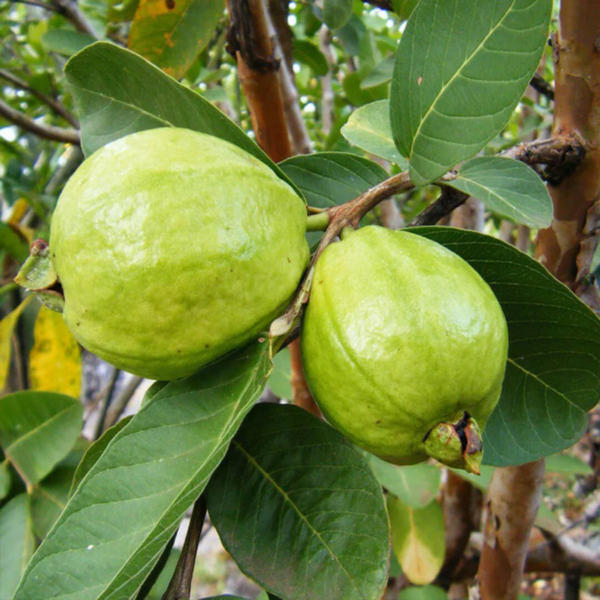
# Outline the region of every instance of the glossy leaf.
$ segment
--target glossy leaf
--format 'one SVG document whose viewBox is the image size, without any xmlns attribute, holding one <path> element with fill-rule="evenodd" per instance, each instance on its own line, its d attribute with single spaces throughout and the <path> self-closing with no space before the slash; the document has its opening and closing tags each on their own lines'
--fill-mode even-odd
<svg viewBox="0 0 600 600">
<path fill-rule="evenodd" d="M 42 306 L 36 319 L 34 330 L 34 345 L 30 354 L 30 387 L 34 390 L 59 392 L 76 398 L 80 396 L 82 370 L 79 346 L 63 319 L 61 314 Z"/>
<path fill-rule="evenodd" d="M 128 38 L 128 47 L 161 68 L 174 78 L 181 79 L 202 50 L 206 47 L 224 11 L 224 0 L 141 0 L 131 25 Z"/>
<path fill-rule="evenodd" d="M 294 60 L 307 66 L 313 70 L 316 75 L 322 76 L 327 75 L 330 68 L 324 55 L 315 44 L 307 40 L 292 39 L 292 47 Z"/>
<path fill-rule="evenodd" d="M 262 161 L 281 177 L 286 178 L 280 170 L 256 144 L 236 125 L 208 101 L 187 87 L 180 84 L 147 61 L 134 53 L 109 43 L 99 42 L 88 47 L 70 59 L 65 68 L 65 74 L 70 86 L 80 118 L 83 149 L 87 156 L 109 142 L 135 132 L 158 127 L 182 127 L 219 137 L 238 146 Z"/>
<path fill-rule="evenodd" d="M 438 493 L 441 479 L 441 470 L 436 466 L 426 463 L 408 466 L 397 466 L 384 461 L 373 455 L 367 455 L 370 465 L 382 486 L 400 499 L 407 505 L 414 508 L 420 508 L 429 504 Z"/>
<path fill-rule="evenodd" d="M 285 348 L 273 357 L 273 371 L 268 382 L 268 386 L 275 395 L 281 399 L 292 401 L 291 370 L 291 362 L 289 348 Z"/>
<path fill-rule="evenodd" d="M 78 464 L 72 480 L 69 496 L 70 497 L 88 472 L 96 463 L 110 442 L 129 422 L 132 418 L 132 415 L 121 420 L 103 433 L 101 437 L 92 444 L 87 450 Z M 147 392 L 145 399 L 147 402 L 148 396 Z"/>
<path fill-rule="evenodd" d="M 418 587 L 412 587 L 402 590 L 398 596 L 398 600 L 446 600 L 449 598 L 443 589 L 436 586 L 431 586 Z"/>
<path fill-rule="evenodd" d="M 408 168 L 408 163 L 401 155 L 396 148 L 393 141 L 389 119 L 389 101 L 383 100 L 362 107 L 354 111 L 341 131 L 344 137 L 352 144 L 368 152 L 398 165 L 403 169 Z"/>
<path fill-rule="evenodd" d="M 364 79 L 361 84 L 361 88 L 365 89 L 378 86 L 389 82 L 392 78 L 395 60 L 395 54 L 384 59 L 374 67 Z"/>
<path fill-rule="evenodd" d="M 348 600 L 380 597 L 386 584 L 389 547 L 388 522 L 381 488 L 360 452 L 334 429 L 302 409 L 288 405 L 260 404 L 253 409 L 236 436 L 224 461 L 214 475 L 207 489 L 207 503 L 211 519 L 225 547 L 243 571 L 270 592 L 287 600 L 306 598 L 343 598 Z"/>
<path fill-rule="evenodd" d="M 473 156 L 505 126 L 537 67 L 547 39 L 553 0 L 497 0 L 482 10 L 478 0 L 421 0 L 411 15 L 398 49 L 390 97 L 390 115 L 394 140 L 402 155 L 410 160 L 410 176 L 415 185 L 423 185 L 432 181 L 460 162 Z"/>
<path fill-rule="evenodd" d="M 185 512 L 203 490 L 212 473 L 224 456 L 230 441 L 242 420 L 263 389 L 270 370 L 267 342 L 255 343 L 205 368 L 187 379 L 168 383 L 145 404 L 129 423 L 112 438 L 99 458 L 83 478 L 54 527 L 31 561 L 14 599 L 24 600 L 36 597 L 70 597 L 79 600 L 103 600 L 113 597 L 128 598 L 134 594 L 159 558 Z"/>
<path fill-rule="evenodd" d="M 458 169 L 458 177 L 448 184 L 482 201 L 492 211 L 516 223 L 535 228 L 549 227 L 552 222 L 553 212 L 552 200 L 545 185 L 534 171 L 522 162 L 500 157 L 477 157 L 466 162 Z"/>
<path fill-rule="evenodd" d="M 484 436 L 484 463 L 499 466 L 522 464 L 550 455 L 569 447 L 581 437 L 587 425 L 587 411 L 594 407 L 600 397 L 600 320 L 586 305 L 536 261 L 504 242 L 479 233 L 443 227 L 429 227 L 410 230 L 444 245 L 467 261 L 489 284 L 503 308 L 509 328 L 509 358 L 500 402 L 488 422 Z"/>
<path fill-rule="evenodd" d="M 44 478 L 69 452 L 74 445 L 82 427 L 83 408 L 79 401 L 65 395 L 47 392 L 35 392 L 29 391 L 13 393 L 0 398 L 0 445 L 5 455 L 28 485 L 32 486 Z"/>
<path fill-rule="evenodd" d="M 68 29 L 50 29 L 41 38 L 42 43 L 47 50 L 69 57 L 75 54 L 87 46 L 95 42 L 95 38 L 80 32 Z"/>
<path fill-rule="evenodd" d="M 355 198 L 387 178 L 387 173 L 381 166 L 374 162 L 353 154 L 333 152 L 325 152 L 309 155 L 299 155 L 283 161 L 279 166 L 302 191 L 309 205 L 316 208 L 327 208 L 345 203 Z"/>
<path fill-rule="evenodd" d="M 38 538 L 44 539 L 66 505 L 75 469 L 69 466 L 59 466 L 42 481 L 34 486 L 31 496 L 31 509 L 34 531 Z"/>
<path fill-rule="evenodd" d="M 0 598 L 8 600 L 12 598 L 24 570 L 35 548 L 35 544 L 30 511 L 30 500 L 27 494 L 20 494 L 12 499 L 0 509 Z"/>
<path fill-rule="evenodd" d="M 433 501 L 425 507 L 415 509 L 408 506 L 392 495 L 388 495 L 388 509 L 392 531 L 392 543 L 394 552 L 402 568 L 403 573 L 412 584 L 423 585 L 430 583 L 435 579 L 444 561 L 445 547 L 445 532 L 442 509 L 437 502 Z"/>
<path fill-rule="evenodd" d="M 346 24 L 352 15 L 353 0 L 323 0 L 323 19 L 325 23 L 329 28 L 334 29 L 340 28 Z"/>
<path fill-rule="evenodd" d="M 11 355 L 11 342 L 14 329 L 20 316 L 27 305 L 34 296 L 29 296 L 15 309 L 0 321 L 0 391 L 4 388 L 9 371 Z"/>
</svg>

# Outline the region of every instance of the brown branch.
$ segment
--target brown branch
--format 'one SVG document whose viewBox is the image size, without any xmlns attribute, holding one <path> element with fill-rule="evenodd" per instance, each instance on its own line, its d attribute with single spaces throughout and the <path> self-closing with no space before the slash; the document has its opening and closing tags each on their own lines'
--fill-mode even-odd
<svg viewBox="0 0 600 600">
<path fill-rule="evenodd" d="M 0 99 L 0 116 L 17 126 L 44 139 L 66 143 L 76 144 L 80 143 L 79 135 L 77 131 L 46 125 L 38 123 L 21 112 L 13 108 Z"/>
<path fill-rule="evenodd" d="M 256 140 L 263 150 L 276 162 L 289 157 L 292 153 L 277 70 L 280 63 L 273 56 L 274 49 L 269 34 L 265 8 L 263 0 L 229 0 L 230 28 L 228 38 L 228 50 L 235 53 L 237 59 L 239 79 L 249 108 Z"/>
<path fill-rule="evenodd" d="M 63 104 L 41 92 L 32 87 L 27 83 L 5 69 L 0 69 L 0 78 L 1 78 L 9 82 L 15 88 L 27 91 L 47 105 L 58 115 L 62 117 L 74 127 L 78 129 L 78 122 L 70 112 L 66 108 Z"/>
<path fill-rule="evenodd" d="M 108 429 L 117 422 L 134 394 L 144 379 L 137 376 L 132 376 L 124 386 L 120 393 L 111 404 L 107 413 L 104 424 L 104 430 Z"/>
<path fill-rule="evenodd" d="M 191 586 L 198 547 L 207 510 L 205 496 L 201 495 L 196 502 L 194 506 L 185 541 L 173 576 L 166 591 L 162 596 L 162 600 L 189 600 L 191 593 Z"/>
<path fill-rule="evenodd" d="M 530 534 L 541 499 L 541 489 L 544 470 L 544 461 L 540 460 L 517 467 L 502 467 L 495 470 L 488 492 L 488 508 L 481 559 L 477 573 L 482 600 L 504 600 L 518 597 Z"/>
<path fill-rule="evenodd" d="M 333 81 L 333 69 L 336 63 L 335 55 L 332 49 L 332 36 L 331 32 L 326 25 L 322 25 L 318 32 L 319 48 L 326 58 L 328 65 L 328 73 L 324 76 L 320 77 L 322 91 L 321 98 L 321 108 L 322 130 L 325 135 L 329 135 L 333 126 L 334 120 L 334 104 Z"/>
<path fill-rule="evenodd" d="M 445 185 L 439 198 L 425 209 L 413 219 L 409 226 L 415 226 L 434 225 L 445 216 L 449 214 L 468 200 L 469 195 L 465 193 Z"/>
<path fill-rule="evenodd" d="M 533 88 L 540 94 L 546 97 L 550 100 L 554 100 L 555 96 L 555 91 L 551 84 L 548 83 L 539 73 L 535 73 L 529 84 Z"/>
<path fill-rule="evenodd" d="M 461 477 L 448 469 L 446 482 L 443 491 L 443 508 L 446 538 L 446 547 L 444 563 L 435 583 L 447 590 L 452 582 L 452 575 L 462 559 L 464 552 L 468 545 L 471 534 L 474 530 L 478 529 L 481 516 L 482 493 Z"/>
<path fill-rule="evenodd" d="M 87 34 L 96 39 L 99 39 L 93 28 L 80 10 L 75 0 L 51 0 L 52 3 L 79 32 Z"/>
</svg>

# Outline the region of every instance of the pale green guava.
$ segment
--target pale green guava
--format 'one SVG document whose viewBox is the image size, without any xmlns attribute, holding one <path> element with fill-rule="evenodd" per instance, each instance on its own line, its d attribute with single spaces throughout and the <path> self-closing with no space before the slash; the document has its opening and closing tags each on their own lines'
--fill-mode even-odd
<svg viewBox="0 0 600 600">
<path fill-rule="evenodd" d="M 265 329 L 285 306 L 294 291 L 307 264 L 309 253 L 305 239 L 306 209 L 302 199 L 264 163 L 222 139 L 183 129 L 163 128 L 132 134 L 104 146 L 84 162 L 64 188 L 51 222 L 50 256 L 65 295 L 64 319 L 82 346 L 119 368 L 152 379 L 170 380 L 185 376 L 243 344 Z"/>
<path fill-rule="evenodd" d="M 477 472 L 481 456 L 480 428 L 484 427 L 499 398 L 507 357 L 508 335 L 504 314 L 495 296 L 487 284 L 468 263 L 444 247 L 419 235 L 371 226 L 358 230 L 342 241 L 329 246 L 317 262 L 311 294 L 301 333 L 302 358 L 308 384 L 320 408 L 331 423 L 359 446 L 385 460 L 398 464 L 412 464 L 433 456 L 444 463 Z"/>
</svg>

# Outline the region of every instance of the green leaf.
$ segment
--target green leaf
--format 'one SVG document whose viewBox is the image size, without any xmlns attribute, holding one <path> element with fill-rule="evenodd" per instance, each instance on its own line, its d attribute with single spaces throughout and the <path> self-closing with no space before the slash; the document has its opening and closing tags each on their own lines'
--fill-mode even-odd
<svg viewBox="0 0 600 600">
<path fill-rule="evenodd" d="M 366 26 L 360 18 L 353 14 L 352 15 L 346 24 L 336 32 L 336 36 L 343 45 L 347 53 L 353 56 L 359 56 L 361 41 L 367 31 Z"/>
<path fill-rule="evenodd" d="M 20 262 L 22 262 L 27 259 L 29 252 L 29 247 L 26 240 L 19 236 L 13 228 L 6 223 L 0 222 L 0 249 L 5 251 Z"/>
<path fill-rule="evenodd" d="M 134 53 L 109 43 L 97 42 L 71 58 L 65 68 L 65 74 L 73 94 L 80 118 L 83 149 L 88 156 L 107 143 L 138 131 L 164 126 L 181 127 L 216 136 L 237 145 L 266 164 L 279 176 L 289 182 L 277 165 L 236 125 L 208 101 L 190 89 L 180 84 L 147 61 Z"/>
<path fill-rule="evenodd" d="M 86 19 L 91 26 L 97 38 L 103 38 L 106 32 L 108 23 L 109 2 L 106 0 L 79 0 L 77 4 Z"/>
<path fill-rule="evenodd" d="M 385 99 L 388 95 L 388 85 L 383 85 L 363 89 L 361 86 L 362 79 L 358 72 L 349 72 L 344 78 L 342 85 L 345 94 L 348 100 L 353 106 L 360 107 L 364 105 Z"/>
<path fill-rule="evenodd" d="M 292 47 L 294 60 L 307 66 L 313 70 L 318 76 L 326 76 L 329 70 L 329 66 L 325 57 L 315 44 L 307 40 L 292 39 Z"/>
<path fill-rule="evenodd" d="M 510 117 L 536 69 L 547 40 L 552 0 L 497 0 L 482 10 L 478 0 L 421 0 L 413 12 L 399 44 L 391 90 L 390 113 L 394 140 L 399 150 L 410 162 L 410 176 L 415 185 L 423 185 L 432 181 L 460 162 L 474 155 L 502 130 Z"/>
<path fill-rule="evenodd" d="M 31 509 L 34 531 L 38 538 L 44 539 L 66 505 L 75 469 L 73 467 L 59 466 L 49 475 L 42 481 L 34 487 L 31 496 Z"/>
<path fill-rule="evenodd" d="M 253 344 L 206 367 L 187 379 L 168 383 L 146 403 L 127 425 L 112 438 L 99 458 L 84 477 L 48 536 L 31 560 L 14 600 L 29 600 L 33 598 L 68 597 L 79 600 L 105 600 L 109 598 L 129 598 L 136 592 L 158 559 L 186 511 L 203 490 L 212 473 L 224 456 L 231 439 L 245 416 L 263 389 L 270 370 L 268 342 Z"/>
<path fill-rule="evenodd" d="M 128 416 L 118 422 L 103 433 L 101 437 L 92 444 L 86 451 L 73 476 L 69 493 L 70 498 L 78 486 L 90 470 L 96 463 L 110 442 L 129 422 L 134 417 Z M 146 394 L 145 401 L 148 401 L 149 390 Z"/>
<path fill-rule="evenodd" d="M 408 163 L 401 155 L 396 148 L 393 141 L 389 119 L 389 101 L 383 100 L 369 104 L 354 111 L 341 131 L 343 135 L 349 142 L 366 151 L 398 165 L 404 170 L 408 167 Z"/>
<path fill-rule="evenodd" d="M 422 587 L 411 587 L 401 591 L 398 596 L 398 600 L 446 600 L 449 598 L 443 589 L 436 586 L 424 586 Z"/>
<path fill-rule="evenodd" d="M 8 494 L 10 490 L 11 484 L 11 477 L 9 467 L 9 462 L 5 461 L 0 464 L 0 500 L 4 499 Z"/>
<path fill-rule="evenodd" d="M 174 78 L 181 79 L 202 50 L 206 47 L 219 21 L 223 15 L 225 5 L 224 0 L 144 0 L 140 4 L 130 28 L 128 40 L 128 47 L 161 68 Z"/>
<path fill-rule="evenodd" d="M 592 467 L 575 456 L 567 454 L 556 454 L 546 459 L 546 472 L 561 473 L 569 475 L 591 475 L 593 471 Z"/>
<path fill-rule="evenodd" d="M 14 466 L 28 486 L 32 486 L 44 478 L 69 452 L 74 445 L 82 428 L 83 408 L 79 401 L 61 394 L 46 392 L 17 392 L 0 398 L 0 445 L 6 457 Z"/>
<path fill-rule="evenodd" d="M 369 463 L 381 485 L 393 494 L 402 500 L 404 504 L 414 508 L 420 508 L 429 504 L 438 493 L 441 479 L 441 470 L 433 465 L 425 463 L 409 466 L 397 466 L 384 461 L 373 455 L 368 455 Z"/>
<path fill-rule="evenodd" d="M 20 494 L 8 502 L 0 511 L 0 599 L 5 600 L 11 599 L 26 566 L 35 549 L 35 541 L 33 533 L 30 511 L 30 500 L 27 494 Z"/>
<path fill-rule="evenodd" d="M 111 22 L 124 22 L 132 20 L 138 7 L 140 0 L 109 0 L 108 19 Z"/>
<path fill-rule="evenodd" d="M 279 164 L 284 173 L 300 188 L 310 206 L 318 208 L 327 208 L 345 203 L 357 197 L 382 181 L 388 176 L 385 170 L 378 164 L 365 158 L 351 154 L 334 152 L 325 152 L 308 155 L 299 155 L 286 160 Z"/>
<path fill-rule="evenodd" d="M 72 30 L 66 29 L 51 29 L 42 35 L 41 40 L 44 47 L 49 51 L 70 57 L 97 40 L 87 34 Z"/>
<path fill-rule="evenodd" d="M 538 509 L 534 523 L 535 526 L 554 535 L 557 535 L 565 529 L 557 518 L 545 504 L 541 503 Z"/>
<path fill-rule="evenodd" d="M 420 0 L 392 0 L 392 6 L 395 13 L 403 20 L 407 20 L 416 6 Z"/>
<path fill-rule="evenodd" d="M 342 598 L 349 600 L 381 597 L 387 581 L 389 542 L 388 522 L 381 488 L 360 452 L 334 429 L 302 409 L 289 405 L 259 404 L 252 411 L 236 436 L 224 461 L 214 475 L 207 489 L 207 503 L 211 519 L 225 547 L 243 571 L 270 592 L 287 600 L 306 598 Z"/>
<path fill-rule="evenodd" d="M 275 395 L 281 399 L 292 401 L 291 370 L 291 362 L 289 348 L 285 348 L 273 357 L 273 371 L 268 382 L 268 386 Z"/>
<path fill-rule="evenodd" d="M 395 55 L 391 55 L 383 60 L 375 66 L 363 80 L 361 83 L 361 88 L 366 89 L 382 85 L 391 81 L 393 73 L 395 60 Z"/>
<path fill-rule="evenodd" d="M 600 397 L 600 320 L 586 305 L 536 261 L 507 243 L 479 233 L 443 227 L 423 227 L 410 230 L 444 245 L 467 261 L 489 284 L 504 310 L 509 330 L 509 358 L 500 402 L 488 422 L 484 436 L 484 462 L 496 466 L 517 465 L 536 460 L 570 447 L 582 436 L 587 424 L 587 411 L 594 407 Z"/>
<path fill-rule="evenodd" d="M 459 169 L 457 178 L 449 183 L 449 185 L 479 199 L 492 211 L 519 224 L 535 228 L 550 227 L 553 215 L 553 207 L 551 198 L 546 187 L 539 177 L 530 167 L 519 161 L 498 157 L 478 157 L 465 162 Z"/>
<path fill-rule="evenodd" d="M 438 503 L 434 501 L 424 507 L 416 509 L 408 506 L 393 495 L 389 495 L 387 504 L 391 525 L 393 550 L 402 568 L 403 573 L 411 583 L 422 585 L 430 583 L 436 578 L 443 563 L 445 552 L 445 530 L 442 510 Z"/>
<path fill-rule="evenodd" d="M 353 0 L 323 0 L 323 19 L 326 25 L 331 29 L 336 29 L 346 25 L 352 14 L 353 4 Z"/>
</svg>

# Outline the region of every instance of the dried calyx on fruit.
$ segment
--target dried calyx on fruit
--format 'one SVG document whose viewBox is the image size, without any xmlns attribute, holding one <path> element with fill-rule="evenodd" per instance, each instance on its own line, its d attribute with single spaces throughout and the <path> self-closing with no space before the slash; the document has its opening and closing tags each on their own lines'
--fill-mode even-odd
<svg viewBox="0 0 600 600">
<path fill-rule="evenodd" d="M 329 246 L 317 262 L 310 299 L 302 328 L 301 341 L 304 370 L 312 393 L 327 419 L 360 447 L 386 460 L 400 465 L 417 463 L 432 457 L 447 465 L 478 473 L 482 455 L 481 433 L 499 398 L 507 359 L 508 335 L 503 311 L 489 286 L 468 263 L 441 245 L 413 233 L 392 231 L 378 227 L 365 227 L 345 237 L 343 241 Z"/>
<path fill-rule="evenodd" d="M 44 295 L 64 295 L 64 308 L 56 301 L 54 309 L 62 309 L 65 321 L 81 345 L 123 370 L 154 379 L 170 380 L 186 376 L 258 335 L 285 306 L 298 284 L 310 256 L 305 238 L 306 210 L 303 200 L 263 162 L 222 139 L 183 129 L 159 128 L 129 135 L 103 147 L 85 161 L 65 186 L 52 219 L 49 250 L 40 246 L 20 274 L 19 283 Z M 46 285 L 32 284 L 32 273 L 41 268 L 48 270 Z"/>
</svg>

